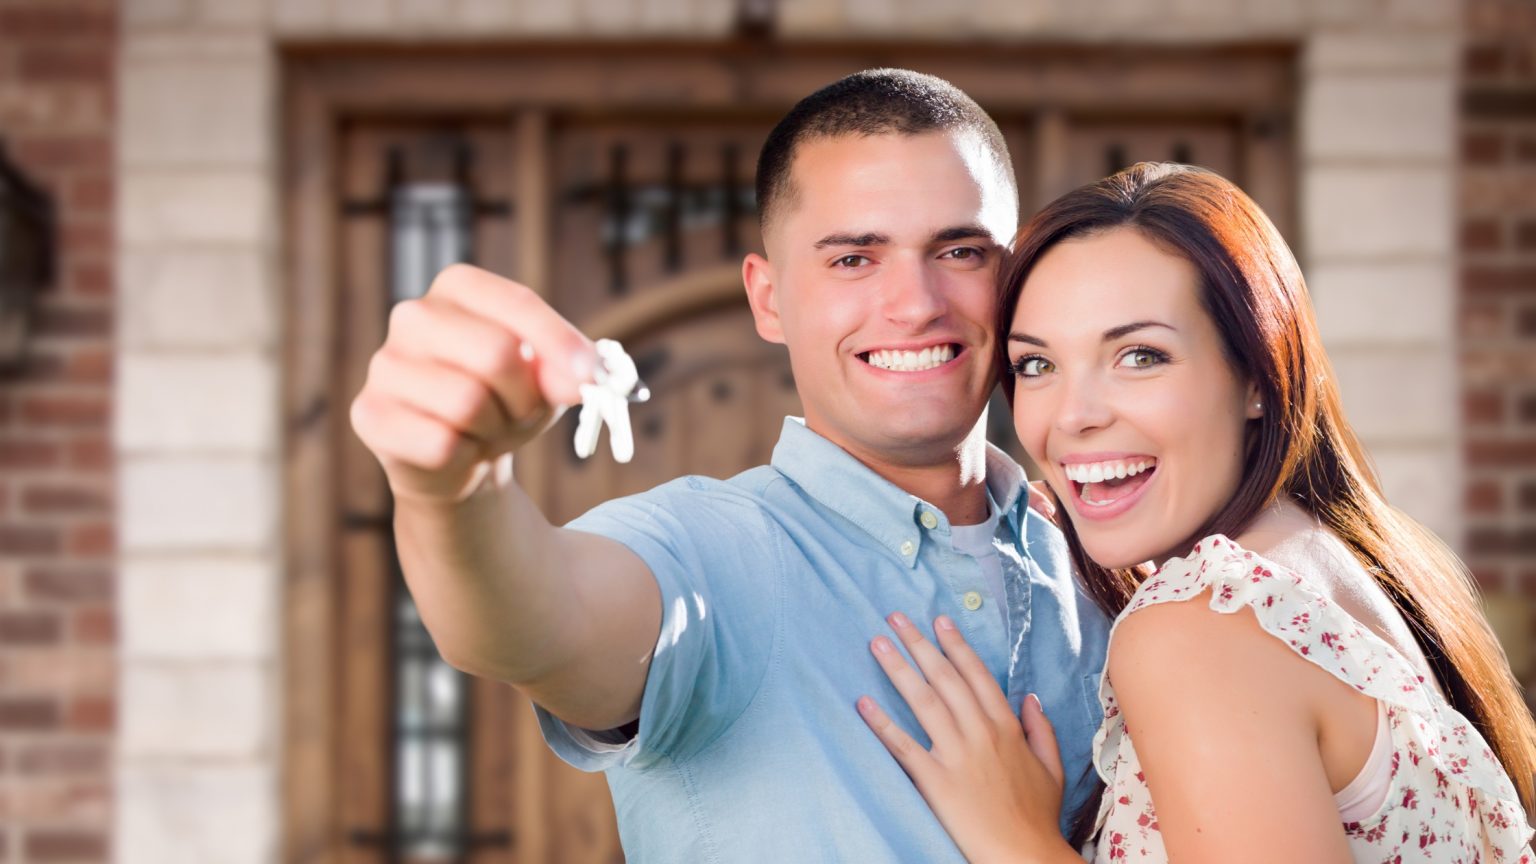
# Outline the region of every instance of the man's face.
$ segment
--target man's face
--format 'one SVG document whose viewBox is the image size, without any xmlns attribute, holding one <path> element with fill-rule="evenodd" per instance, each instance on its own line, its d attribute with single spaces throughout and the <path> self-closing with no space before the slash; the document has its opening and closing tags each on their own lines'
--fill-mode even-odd
<svg viewBox="0 0 1536 864">
<path fill-rule="evenodd" d="M 1017 227 L 1016 193 L 977 135 L 938 132 L 915 135 L 844 136 L 800 145 L 792 166 L 793 197 L 783 201 L 764 238 L 769 261 L 745 267 L 760 335 L 786 344 L 809 427 L 867 463 L 918 466 L 948 461 L 976 424 L 994 384 L 993 353 L 996 268 L 1003 247 Z"/>
</svg>

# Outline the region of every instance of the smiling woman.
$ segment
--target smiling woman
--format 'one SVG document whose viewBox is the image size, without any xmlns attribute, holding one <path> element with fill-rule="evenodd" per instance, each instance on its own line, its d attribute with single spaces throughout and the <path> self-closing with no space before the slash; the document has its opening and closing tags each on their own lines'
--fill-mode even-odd
<svg viewBox="0 0 1536 864">
<path fill-rule="evenodd" d="M 1093 755 L 1106 794 L 1080 814 L 1077 838 L 1096 861 L 1528 861 L 1536 728 L 1460 563 L 1436 538 L 1385 502 L 1362 447 L 1344 417 L 1298 267 L 1274 226 L 1246 195 L 1216 174 L 1182 165 L 1143 163 L 1052 202 L 1022 229 L 1000 278 L 997 361 L 1022 444 L 1064 505 L 1063 527 L 1085 587 L 1114 620 L 1099 698 L 1104 712 Z M 889 620 L 922 676 L 881 636 L 870 647 L 933 742 L 925 751 L 868 699 L 858 706 L 971 861 L 1075 861 L 1079 851 L 1054 833 L 1063 777 L 1050 724 L 1036 701 L 1026 704 L 1022 730 L 952 623 L 935 622 L 939 652 L 899 613 Z"/>
</svg>

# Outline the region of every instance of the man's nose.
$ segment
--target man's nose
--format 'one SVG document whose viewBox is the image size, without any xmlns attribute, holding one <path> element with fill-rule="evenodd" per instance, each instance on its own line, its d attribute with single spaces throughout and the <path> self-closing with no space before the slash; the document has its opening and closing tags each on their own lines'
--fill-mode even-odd
<svg viewBox="0 0 1536 864">
<path fill-rule="evenodd" d="M 941 279 L 923 260 L 902 261 L 887 271 L 888 278 L 883 290 L 885 301 L 884 313 L 892 321 L 915 329 L 923 327 L 943 316 L 947 308 Z"/>
</svg>

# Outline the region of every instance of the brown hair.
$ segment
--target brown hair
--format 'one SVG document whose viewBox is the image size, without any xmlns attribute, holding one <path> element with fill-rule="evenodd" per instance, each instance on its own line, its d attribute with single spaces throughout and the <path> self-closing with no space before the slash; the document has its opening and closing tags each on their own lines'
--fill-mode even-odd
<svg viewBox="0 0 1536 864">
<path fill-rule="evenodd" d="M 1386 503 L 1364 449 L 1346 421 L 1298 265 L 1277 229 L 1248 196 L 1226 179 L 1204 169 L 1165 163 L 1142 163 L 1056 199 L 1022 227 L 1000 275 L 999 333 L 1009 333 L 1016 305 L 1033 266 L 1057 243 L 1122 226 L 1133 228 L 1160 247 L 1191 262 L 1201 275 L 1200 302 L 1222 336 L 1224 352 L 1240 378 L 1255 383 L 1266 410 L 1247 426 L 1245 471 L 1234 495 L 1191 539 L 1217 533 L 1236 537 L 1274 500 L 1291 499 L 1342 540 L 1385 592 L 1409 626 L 1454 707 L 1471 720 L 1508 771 L 1528 812 L 1536 801 L 1536 728 L 1502 649 L 1487 622 L 1464 566 L 1431 532 Z M 1134 569 L 1108 570 L 1089 560 L 1068 521 L 1063 530 L 1089 593 L 1110 617 L 1120 614 L 1146 573 Z M 1006 340 L 999 338 L 997 360 L 1011 405 L 1013 391 L 1007 375 Z"/>
</svg>

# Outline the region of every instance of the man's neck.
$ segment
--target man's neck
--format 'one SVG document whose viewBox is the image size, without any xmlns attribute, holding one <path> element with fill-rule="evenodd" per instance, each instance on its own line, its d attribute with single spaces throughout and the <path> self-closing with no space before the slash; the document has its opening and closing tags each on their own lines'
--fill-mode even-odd
<svg viewBox="0 0 1536 864">
<path fill-rule="evenodd" d="M 981 523 L 988 518 L 989 510 L 986 483 L 986 446 L 985 434 L 986 418 L 985 413 L 964 440 L 933 461 L 923 460 L 905 461 L 890 458 L 881 454 L 856 452 L 844 445 L 844 449 L 884 479 L 910 494 L 931 504 L 944 513 L 951 525 L 969 525 Z"/>
</svg>

